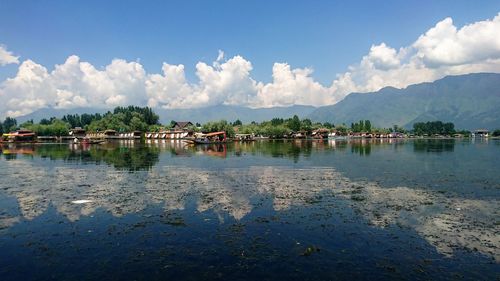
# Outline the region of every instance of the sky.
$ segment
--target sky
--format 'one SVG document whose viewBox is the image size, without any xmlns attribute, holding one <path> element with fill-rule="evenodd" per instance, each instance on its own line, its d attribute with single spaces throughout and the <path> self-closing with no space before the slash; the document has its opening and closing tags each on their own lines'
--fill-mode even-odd
<svg viewBox="0 0 500 281">
<path fill-rule="evenodd" d="M 0 117 L 25 115 L 44 107 L 63 108 L 89 107 L 110 108 L 119 105 L 135 105 L 170 108 L 192 108 L 222 104 L 255 107 L 289 106 L 299 104 L 318 106 L 334 104 L 352 92 L 371 92 L 387 86 L 405 87 L 411 84 L 436 80 L 445 76 L 475 72 L 500 72 L 500 1 L 292 1 L 249 1 L 47 1 L 1 0 L 0 8 Z"/>
</svg>

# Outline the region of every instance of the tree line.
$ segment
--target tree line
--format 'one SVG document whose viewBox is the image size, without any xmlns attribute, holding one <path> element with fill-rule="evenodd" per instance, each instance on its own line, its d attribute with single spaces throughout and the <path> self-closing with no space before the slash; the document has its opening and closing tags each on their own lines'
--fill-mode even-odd
<svg viewBox="0 0 500 281">
<path fill-rule="evenodd" d="M 296 115 L 290 118 L 274 118 L 267 121 L 244 124 L 239 120 L 231 122 L 224 120 L 209 122 L 202 125 L 198 123 L 188 129 L 201 132 L 226 131 L 231 138 L 235 133 L 260 135 L 273 138 L 280 138 L 293 132 L 302 132 L 309 135 L 315 130 L 322 128 L 338 132 L 343 135 L 362 132 L 387 134 L 392 132 L 405 133 L 412 133 L 416 135 L 452 135 L 456 133 L 470 134 L 468 131 L 456 131 L 453 123 L 438 121 L 413 123 L 413 130 L 408 131 L 402 127 L 396 125 L 391 128 L 374 128 L 370 120 L 362 120 L 352 123 L 349 128 L 344 124 L 337 125 L 327 122 L 314 122 L 307 118 L 301 119 Z M 68 135 L 70 128 L 81 127 L 90 132 L 100 132 L 110 129 L 120 132 L 141 131 L 152 131 L 156 132 L 174 127 L 174 120 L 167 125 L 160 124 L 158 115 L 150 107 L 127 106 L 129 107 L 117 107 L 103 114 L 98 113 L 92 114 L 68 114 L 59 119 L 54 117 L 41 119 L 38 124 L 30 120 L 19 125 L 16 119 L 8 117 L 0 124 L 0 134 L 13 131 L 20 128 L 31 130 L 41 136 L 55 136 Z M 491 134 L 495 136 L 500 135 L 500 131 L 496 130 Z"/>
<path fill-rule="evenodd" d="M 94 114 L 70 114 L 66 115 L 61 118 L 52 117 L 48 119 L 44 118 L 37 123 L 32 120 L 27 121 L 19 125 L 16 119 L 7 117 L 4 122 L 0 122 L 0 133 L 5 133 L 14 131 L 19 128 L 27 129 L 33 131 L 40 136 L 57 136 L 68 135 L 70 128 L 80 127 L 93 132 L 97 132 L 112 129 L 121 132 L 128 132 L 137 130 L 141 131 L 154 130 L 160 126 L 159 117 L 151 108 L 147 107 L 127 106 L 129 107 L 116 107 L 113 111 L 109 111 L 102 115 L 98 113 Z"/>
<path fill-rule="evenodd" d="M 418 122 L 413 124 L 413 128 L 414 134 L 419 135 L 451 135 L 455 134 L 456 130 L 455 132 L 454 124 L 450 122 L 444 123 L 441 121 L 434 121 L 430 122 Z"/>
</svg>

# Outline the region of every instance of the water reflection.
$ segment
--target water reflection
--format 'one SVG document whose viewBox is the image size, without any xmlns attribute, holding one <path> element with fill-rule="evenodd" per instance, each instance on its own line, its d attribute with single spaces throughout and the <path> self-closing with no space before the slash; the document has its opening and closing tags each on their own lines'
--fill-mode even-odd
<svg viewBox="0 0 500 281">
<path fill-rule="evenodd" d="M 104 163 L 109 165 L 113 165 L 116 169 L 134 171 L 144 169 L 149 169 L 157 163 L 160 151 L 159 147 L 148 147 L 132 142 L 112 142 L 108 143 L 95 145 L 86 145 L 69 143 L 49 145 L 39 144 L 10 144 L 2 145 L 0 152 L 4 156 L 6 160 L 12 160 L 17 159 L 17 156 L 24 156 L 26 155 L 39 157 L 44 159 L 59 160 L 76 163 L 93 163 L 97 164 Z"/>
<path fill-rule="evenodd" d="M 430 153 L 441 152 L 453 152 L 454 150 L 455 144 L 455 140 L 453 139 L 418 139 L 413 142 L 414 146 L 414 151 L 417 152 L 426 152 Z"/>
<path fill-rule="evenodd" d="M 371 151 L 371 144 L 370 142 L 366 142 L 358 141 L 360 142 L 352 143 L 351 146 L 351 152 L 363 156 L 367 155 L 366 156 L 370 155 Z"/>
<path fill-rule="evenodd" d="M 443 254 L 451 255 L 458 249 L 466 249 L 490 256 L 500 262 L 499 209 L 498 196 L 487 196 L 483 198 L 466 198 L 460 193 L 434 191 L 426 188 L 417 188 L 402 184 L 393 187 L 383 186 L 379 182 L 368 180 L 354 180 L 333 167 L 295 167 L 260 165 L 252 165 L 236 168 L 222 166 L 217 169 L 207 169 L 194 165 L 201 157 L 226 160 L 230 157 L 246 159 L 245 155 L 262 156 L 260 163 L 265 163 L 265 157 L 286 158 L 296 162 L 303 158 L 319 157 L 327 152 L 343 152 L 351 150 L 351 154 L 372 157 L 373 151 L 391 148 L 402 149 L 404 142 L 321 142 L 289 141 L 285 142 L 258 142 L 223 145 L 189 146 L 181 142 L 136 143 L 116 143 L 87 147 L 68 145 L 44 146 L 4 146 L 1 152 L 7 161 L 0 161 L 0 198 L 15 198 L 18 207 L 8 203 L 0 204 L 0 229 L 7 230 L 14 225 L 41 217 L 51 206 L 72 222 L 94 214 L 99 210 L 104 210 L 115 217 L 142 212 L 151 205 L 161 205 L 165 212 L 185 209 L 192 204 L 199 213 L 210 212 L 217 214 L 221 224 L 227 216 L 239 221 L 243 220 L 253 212 L 260 212 L 267 201 L 275 212 L 285 212 L 295 209 L 315 207 L 319 216 L 327 216 L 335 206 L 347 206 L 374 227 L 383 228 L 395 225 L 414 230 Z M 426 142 L 415 141 L 411 147 L 418 152 L 437 153 L 444 151 L 453 152 L 454 142 Z M 192 160 L 182 165 L 159 165 L 161 152 L 169 153 L 171 157 Z M 35 158 L 56 161 L 60 160 L 71 165 L 38 163 Z M 108 166 L 82 165 L 90 163 L 106 163 Z M 89 200 L 84 204 L 74 204 L 78 200 Z M 9 158 L 14 155 L 20 158 Z"/>
</svg>

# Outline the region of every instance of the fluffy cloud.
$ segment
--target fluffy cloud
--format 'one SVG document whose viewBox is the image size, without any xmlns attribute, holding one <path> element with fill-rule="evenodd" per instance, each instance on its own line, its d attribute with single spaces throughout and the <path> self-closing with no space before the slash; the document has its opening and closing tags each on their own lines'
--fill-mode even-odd
<svg viewBox="0 0 500 281">
<path fill-rule="evenodd" d="M 336 103 L 352 92 L 365 92 L 376 91 L 385 86 L 404 87 L 411 84 L 436 80 L 444 76 L 477 72 L 500 72 L 500 12 L 496 17 L 457 28 L 448 17 L 417 38 L 413 44 L 396 49 L 384 43 L 373 45 L 359 63 L 351 65 L 345 73 L 338 74 L 330 85 L 323 85 L 314 80 L 312 68 L 292 68 L 288 63 L 274 63 L 272 81 L 264 84 L 251 78 L 252 63 L 239 55 L 226 59 L 224 53 L 220 50 L 217 58 L 211 65 L 204 62 L 196 63 L 197 82 L 193 83 L 186 79 L 184 64 L 174 65 L 163 63 L 162 73 L 147 74 L 140 63 L 116 59 L 102 69 L 98 69 L 88 62 L 82 62 L 78 56 L 70 56 L 62 65 L 56 65 L 52 71 L 30 60 L 25 60 L 20 64 L 17 75 L 0 83 L 0 117 L 23 115 L 44 107 L 64 108 L 87 107 L 111 108 L 115 106 L 132 104 L 169 108 L 194 108 L 220 104 L 256 107 L 288 106 L 296 104 L 320 106 Z M 19 62 L 17 58 L 0 45 L 0 65 Z"/>
<path fill-rule="evenodd" d="M 480 21 L 465 26 L 459 29 L 453 25 L 452 18 L 447 18 L 441 21 L 418 38 L 412 45 L 400 48 L 398 51 L 384 43 L 372 46 L 368 55 L 364 56 L 360 63 L 349 67 L 349 71 L 341 75 L 334 81 L 333 87 L 341 81 L 348 86 L 331 90 L 339 98 L 346 94 L 344 89 L 349 87 L 351 91 L 362 92 L 376 91 L 385 86 L 392 86 L 401 88 L 412 84 L 431 81 L 441 78 L 447 75 L 455 75 L 476 72 L 500 72 L 500 17 L 500 13 L 491 20 Z"/>
<path fill-rule="evenodd" d="M 175 65 L 163 64 L 163 75 L 155 74 L 151 75 L 146 82 L 146 91 L 149 98 L 148 104 L 151 106 L 161 106 L 167 108 L 184 108 L 208 106 L 217 104 L 240 105 L 248 105 L 257 93 L 257 83 L 249 76 L 252 69 L 251 63 L 240 56 L 236 56 L 226 61 L 221 63 L 224 54 L 220 52 L 218 58 L 211 66 L 201 62 L 197 63 L 196 68 L 196 74 L 199 79 L 198 84 L 191 85 L 185 80 L 184 65 Z"/>
<path fill-rule="evenodd" d="M 384 43 L 378 45 L 372 45 L 369 54 L 363 58 L 364 63 L 368 63 L 372 64 L 374 68 L 385 70 L 396 68 L 400 65 L 400 60 L 399 60 L 397 51 L 394 49 L 389 47 Z"/>
<path fill-rule="evenodd" d="M 437 24 L 423 35 L 422 34 L 413 45 L 417 50 L 417 56 L 429 67 L 439 67 L 443 65 L 455 65 L 468 64 L 488 59 L 500 59 L 500 13 L 493 20 L 489 20 L 478 22 L 464 26 L 459 30 L 454 26 L 451 18 L 447 18 Z"/>
<path fill-rule="evenodd" d="M 255 107 L 289 106 L 296 104 L 307 104 L 318 105 L 331 104 L 336 102 L 335 98 L 331 90 L 323 86 L 314 80 L 311 76 L 312 70 L 307 68 L 301 69 L 292 69 L 288 64 L 282 63 L 275 63 L 273 67 L 273 82 L 266 84 L 259 83 L 259 90 L 256 98 L 253 102 Z"/>
<path fill-rule="evenodd" d="M 3 66 L 9 64 L 19 64 L 19 57 L 12 54 L 12 52 L 8 51 L 5 46 L 1 45 L 0 46 L 0 66 Z"/>
<path fill-rule="evenodd" d="M 115 59 L 103 70 L 98 70 L 88 62 L 82 62 L 78 56 L 69 56 L 64 64 L 56 65 L 53 71 L 49 73 L 45 67 L 30 60 L 22 62 L 15 77 L 5 80 L 0 87 L 0 98 L 7 102 L 0 104 L 0 116 L 18 116 L 27 114 L 44 107 L 65 108 L 85 107 L 89 106 L 103 108 L 107 108 L 119 105 L 138 104 L 144 104 L 146 100 L 144 84 L 146 76 L 144 69 L 139 63 Z"/>
</svg>

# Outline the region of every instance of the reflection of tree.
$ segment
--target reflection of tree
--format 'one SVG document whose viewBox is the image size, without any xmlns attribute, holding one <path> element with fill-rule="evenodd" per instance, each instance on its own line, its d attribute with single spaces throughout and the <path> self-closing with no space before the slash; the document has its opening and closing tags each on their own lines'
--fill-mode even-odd
<svg viewBox="0 0 500 281">
<path fill-rule="evenodd" d="M 371 151 L 371 142 L 359 141 L 353 141 L 351 144 L 351 152 L 362 156 L 366 156 L 370 155 Z"/>
<path fill-rule="evenodd" d="M 112 165 L 117 169 L 134 171 L 139 170 L 146 170 L 151 168 L 158 162 L 160 150 L 154 147 L 148 147 L 141 145 L 133 146 L 129 146 L 117 144 L 99 145 L 92 145 L 87 147 L 79 145 L 67 144 L 62 145 L 40 145 L 35 148 L 35 154 L 43 158 L 48 158 L 52 160 L 62 160 L 70 162 L 89 163 L 104 163 Z"/>
<path fill-rule="evenodd" d="M 309 157 L 314 149 L 322 149 L 325 147 L 319 147 L 316 141 L 298 140 L 273 140 L 269 141 L 258 141 L 247 143 L 235 143 L 234 146 L 229 146 L 229 151 L 235 151 L 236 154 L 246 153 L 255 154 L 269 155 L 273 157 L 284 157 L 293 159 L 296 163 L 298 161 L 301 155 L 305 157 Z"/>
<path fill-rule="evenodd" d="M 454 139 L 418 139 L 413 142 L 414 146 L 414 151 L 417 152 L 450 152 L 454 151 L 455 141 Z"/>
<path fill-rule="evenodd" d="M 95 148 L 90 150 L 90 153 L 92 160 L 106 162 L 104 163 L 112 164 L 115 168 L 120 169 L 133 171 L 140 170 L 149 169 L 155 165 L 158 161 L 159 157 L 159 150 L 154 148 L 141 146 L 136 148 L 119 147 L 108 150 L 101 149 Z"/>
</svg>

